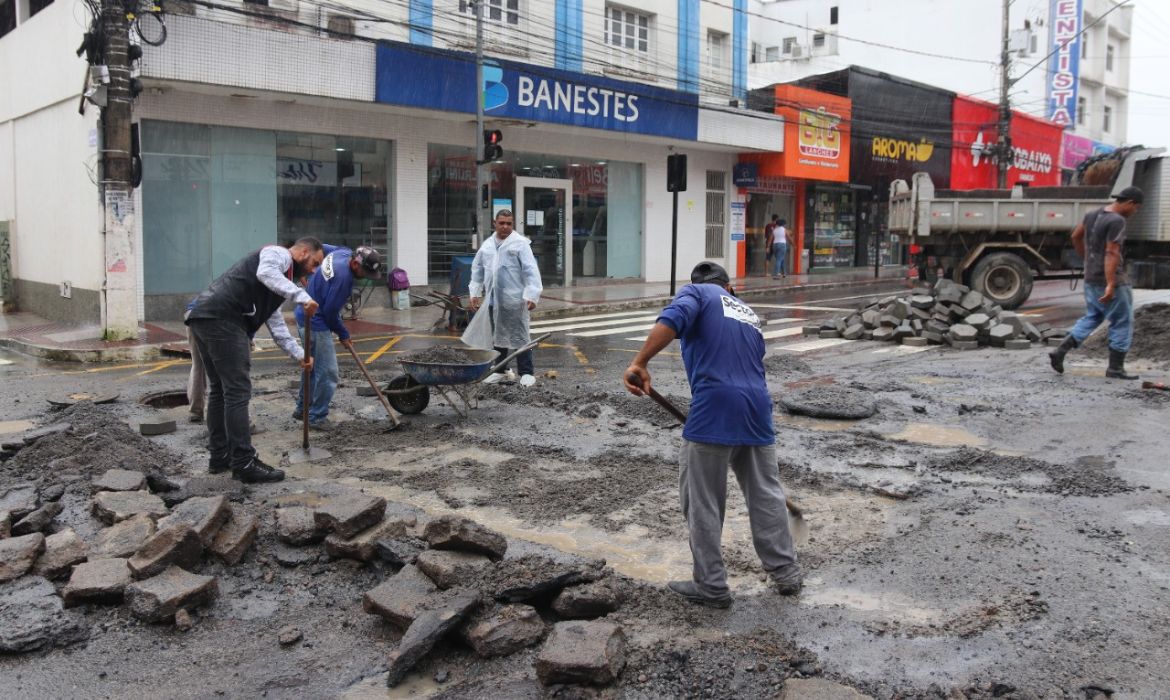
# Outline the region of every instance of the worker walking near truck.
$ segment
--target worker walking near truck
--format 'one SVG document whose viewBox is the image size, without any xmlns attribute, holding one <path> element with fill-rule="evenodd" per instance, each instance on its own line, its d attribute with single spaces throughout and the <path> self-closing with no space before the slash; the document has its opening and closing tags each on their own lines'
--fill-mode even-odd
<svg viewBox="0 0 1170 700">
<path fill-rule="evenodd" d="M 1060 346 L 1050 353 L 1050 363 L 1056 372 L 1063 373 L 1065 357 L 1069 351 L 1080 346 L 1102 322 L 1108 321 L 1109 362 L 1106 377 L 1133 380 L 1140 378 L 1125 371 L 1124 362 L 1131 345 L 1133 329 L 1133 301 L 1131 285 L 1125 270 L 1124 249 L 1127 219 L 1137 212 L 1142 204 L 1143 191 L 1131 185 L 1115 195 L 1113 203 L 1088 214 L 1072 233 L 1073 246 L 1084 261 L 1084 294 L 1087 312 L 1073 327 Z"/>
<path fill-rule="evenodd" d="M 777 467 L 771 397 L 768 390 L 763 363 L 765 349 L 761 322 L 753 310 L 733 296 L 727 271 L 716 263 L 702 262 L 692 272 L 691 281 L 660 314 L 645 343 L 623 376 L 626 389 L 636 395 L 650 394 L 652 380 L 646 364 L 676 338 L 680 339 L 683 359 L 692 394 L 691 410 L 685 424 L 680 459 L 680 501 L 688 525 L 693 564 L 693 580 L 669 582 L 669 590 L 694 603 L 719 608 L 727 608 L 732 602 L 721 552 L 721 536 L 727 496 L 727 469 L 735 472 L 746 502 L 754 547 L 777 592 L 786 595 L 798 593 L 803 581 L 790 531 L 785 497 Z"/>
</svg>

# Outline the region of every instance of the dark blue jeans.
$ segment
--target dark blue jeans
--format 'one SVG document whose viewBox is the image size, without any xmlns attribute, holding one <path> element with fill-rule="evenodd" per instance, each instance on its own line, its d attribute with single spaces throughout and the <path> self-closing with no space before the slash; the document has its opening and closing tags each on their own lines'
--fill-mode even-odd
<svg viewBox="0 0 1170 700">
<path fill-rule="evenodd" d="M 1103 321 L 1109 321 L 1108 342 L 1110 348 L 1119 352 L 1128 352 L 1131 346 L 1133 330 L 1133 313 L 1132 288 L 1127 285 L 1117 286 L 1109 303 L 1103 305 L 1098 298 L 1105 293 L 1105 285 L 1085 283 L 1083 287 L 1087 313 L 1074 325 L 1070 333 L 1079 347 Z"/>
<path fill-rule="evenodd" d="M 311 425 L 327 419 L 331 401 L 336 391 L 339 381 L 339 369 L 332 331 L 313 330 L 312 339 L 312 355 L 314 363 L 310 381 L 310 397 L 309 420 Z M 304 391 L 302 370 L 302 385 L 297 394 L 295 413 L 302 415 Z M 298 331 L 303 346 L 305 328 L 298 325 Z"/>
<path fill-rule="evenodd" d="M 189 323 L 197 349 L 203 362 L 209 386 L 206 420 L 209 436 L 210 463 L 214 465 L 228 465 L 234 470 L 246 466 L 256 455 L 251 442 L 249 412 L 251 393 L 250 371 L 251 343 L 245 328 L 237 323 L 220 320 L 197 320 Z"/>
<path fill-rule="evenodd" d="M 534 375 L 534 368 L 533 351 L 530 349 L 518 354 L 515 359 L 517 364 L 519 374 L 523 375 L 527 374 Z M 505 357 L 513 351 L 506 348 L 496 347 L 494 349 L 499 353 L 497 362 Z M 499 368 L 500 373 L 506 371 L 507 365 Z"/>
</svg>

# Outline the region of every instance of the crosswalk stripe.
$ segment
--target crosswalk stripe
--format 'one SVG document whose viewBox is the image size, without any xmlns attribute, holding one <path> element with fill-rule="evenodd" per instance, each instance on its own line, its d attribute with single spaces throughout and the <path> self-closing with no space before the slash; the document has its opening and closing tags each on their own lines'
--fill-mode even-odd
<svg viewBox="0 0 1170 700">
<path fill-rule="evenodd" d="M 655 326 L 653 323 L 643 323 L 638 325 L 609 328 L 565 333 L 569 336 L 582 337 L 598 337 L 638 331 L 648 331 Z"/>
<path fill-rule="evenodd" d="M 763 338 L 768 339 L 778 337 L 784 337 L 797 334 L 802 330 L 798 328 L 789 328 L 776 331 L 767 331 L 763 333 Z M 790 323 L 804 320 L 804 319 L 792 317 L 786 317 L 784 318 L 772 319 L 765 321 L 765 325 L 776 325 L 784 323 Z M 637 336 L 626 338 L 628 340 L 638 342 L 644 342 L 649 336 Z"/>
<path fill-rule="evenodd" d="M 562 324 L 571 321 L 586 321 L 612 318 L 617 319 L 623 317 L 647 315 L 647 309 L 638 310 L 623 312 L 613 312 L 597 314 L 578 316 L 565 317 L 552 319 L 543 319 L 530 322 L 530 327 L 537 327 L 541 326 Z"/>
<path fill-rule="evenodd" d="M 754 308 L 778 309 L 789 310 L 814 311 L 833 311 L 837 312 L 852 311 L 853 309 L 837 307 L 816 306 L 806 305 L 794 305 L 762 304 L 758 303 L 756 304 L 749 304 Z"/>
<path fill-rule="evenodd" d="M 566 323 L 562 325 L 534 327 L 530 325 L 530 330 L 543 332 L 554 332 L 575 330 L 582 329 L 599 328 L 616 324 L 647 321 L 654 321 L 658 318 L 657 314 L 628 318 L 624 318 L 596 321 L 591 321 L 580 323 Z"/>
<path fill-rule="evenodd" d="M 802 353 L 814 350 L 822 349 L 846 343 L 855 342 L 849 340 L 838 338 L 830 338 L 826 339 L 820 339 L 801 343 L 797 343 L 777 346 L 777 349 L 797 353 Z"/>
</svg>

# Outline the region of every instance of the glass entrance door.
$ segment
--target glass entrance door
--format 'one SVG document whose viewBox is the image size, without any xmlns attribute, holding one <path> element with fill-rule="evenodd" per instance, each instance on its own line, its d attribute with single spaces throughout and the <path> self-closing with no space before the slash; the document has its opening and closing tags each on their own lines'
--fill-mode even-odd
<svg viewBox="0 0 1170 700">
<path fill-rule="evenodd" d="M 568 232 L 572 216 L 572 181 L 567 179 L 556 179 L 525 177 L 516 177 L 517 209 L 515 216 L 515 229 L 532 240 L 532 248 L 545 286 L 568 286 L 572 284 L 573 250 Z"/>
</svg>

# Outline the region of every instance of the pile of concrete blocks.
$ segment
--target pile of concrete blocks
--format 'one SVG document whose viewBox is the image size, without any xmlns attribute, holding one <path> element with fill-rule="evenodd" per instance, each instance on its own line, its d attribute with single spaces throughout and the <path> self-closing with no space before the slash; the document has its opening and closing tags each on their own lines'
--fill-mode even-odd
<svg viewBox="0 0 1170 700">
<path fill-rule="evenodd" d="M 190 610 L 208 606 L 218 594 L 217 578 L 196 573 L 209 555 L 230 566 L 239 563 L 256 539 L 260 520 L 242 507 L 229 501 L 224 495 L 184 497 L 170 508 L 150 486 L 181 488 L 164 479 L 133 470 L 111 469 L 91 481 L 89 491 L 73 489 L 71 499 L 89 499 L 94 517 L 106 525 L 88 542 L 71 529 L 54 527 L 66 489 L 59 485 L 39 487 L 27 483 L 9 488 L 0 497 L 0 628 L 9 629 L 10 616 L 19 614 L 20 635 L 10 638 L 0 631 L 0 652 L 16 653 L 81 639 L 86 635 L 74 632 L 80 621 L 66 609 L 88 604 L 127 604 L 132 615 L 145 622 L 181 622 L 190 620 Z M 32 594 L 37 593 L 36 616 L 29 617 L 26 605 L 15 605 Z M 38 592 L 54 590 L 49 581 L 67 579 L 52 601 Z"/>
<path fill-rule="evenodd" d="M 979 292 L 949 280 L 940 280 L 934 286 L 887 297 L 860 307 L 854 312 L 830 320 L 822 324 L 803 326 L 805 336 L 900 343 L 907 346 L 948 345 L 956 349 L 974 349 L 987 346 L 1011 349 L 1027 349 L 1034 343 L 1058 344 L 1066 333 L 1051 328 L 1045 322 L 1031 322 L 1013 311 L 1006 311 Z"/>
</svg>

